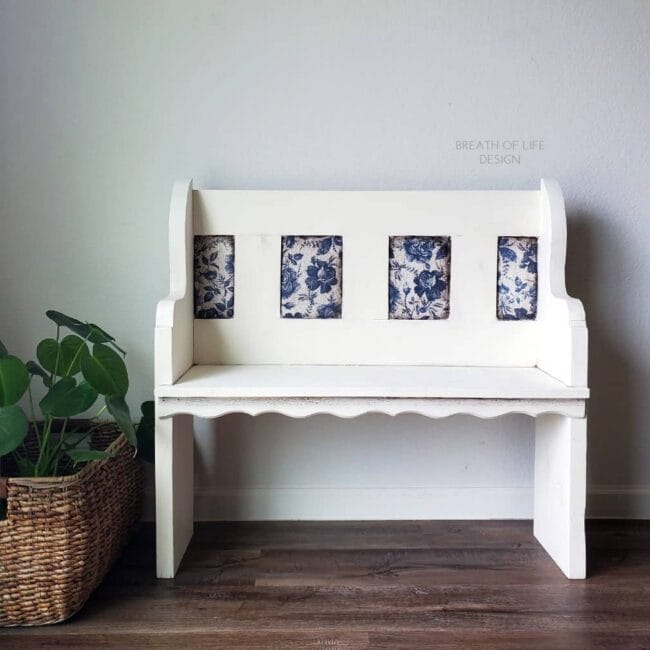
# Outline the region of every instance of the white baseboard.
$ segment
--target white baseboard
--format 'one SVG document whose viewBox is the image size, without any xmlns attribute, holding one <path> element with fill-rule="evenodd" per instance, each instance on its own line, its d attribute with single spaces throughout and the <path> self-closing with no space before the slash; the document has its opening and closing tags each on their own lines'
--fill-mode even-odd
<svg viewBox="0 0 650 650">
<path fill-rule="evenodd" d="M 306 487 L 197 488 L 195 492 L 195 521 L 308 520 L 488 519 L 531 519 L 533 510 L 533 487 L 443 486 L 439 487 L 375 488 L 356 488 Z M 597 485 L 589 487 L 587 514 L 588 518 L 650 518 L 650 485 L 625 486 Z M 146 492 L 144 519 L 153 520 L 153 493 Z"/>
<path fill-rule="evenodd" d="M 588 501 L 587 516 L 591 518 L 615 518 L 650 519 L 650 485 L 593 485 L 588 489 Z"/>
<path fill-rule="evenodd" d="M 532 517 L 533 492 L 531 487 L 452 487 L 360 488 L 298 487 L 278 488 L 268 487 L 233 489 L 211 488 L 197 488 L 195 492 L 195 521 L 324 520 L 477 519 L 523 519 Z M 151 510 L 147 507 L 146 518 L 150 518 Z"/>
</svg>

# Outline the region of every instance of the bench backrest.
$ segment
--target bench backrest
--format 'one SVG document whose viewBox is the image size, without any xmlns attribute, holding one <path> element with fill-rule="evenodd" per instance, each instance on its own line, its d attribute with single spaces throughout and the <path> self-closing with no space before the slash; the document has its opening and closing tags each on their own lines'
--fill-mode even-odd
<svg viewBox="0 0 650 650">
<path fill-rule="evenodd" d="M 531 366 L 538 364 L 540 326 L 554 314 L 551 297 L 553 282 L 564 288 L 564 265 L 566 234 L 564 211 L 553 207 L 543 183 L 541 191 L 383 191 L 377 192 L 247 191 L 195 190 L 191 192 L 192 233 L 198 249 L 196 286 L 199 304 L 205 299 L 205 286 L 201 289 L 201 273 L 205 274 L 211 259 L 222 290 L 234 285 L 234 300 L 220 300 L 221 318 L 194 319 L 194 362 L 204 364 L 405 364 Z M 502 320 L 497 317 L 497 266 L 509 260 L 498 254 L 499 237 L 516 237 L 537 246 L 536 314 L 530 312 L 531 291 L 524 320 Z M 412 299 L 411 306 L 427 305 L 427 296 L 439 301 L 438 309 L 430 309 L 425 320 L 389 318 L 389 249 L 392 237 L 450 237 L 449 266 L 443 240 L 420 240 L 404 251 L 404 240 L 393 240 L 397 253 L 398 290 Z M 286 318 L 305 307 L 296 306 L 296 298 L 311 295 L 314 310 L 327 302 L 323 315 L 336 316 L 334 298 L 342 287 L 341 318 Z M 432 269 L 437 271 L 438 288 L 448 283 L 448 313 L 440 292 L 429 293 Z M 297 261 L 284 236 L 309 236 L 314 241 L 302 242 L 293 250 L 304 256 Z M 530 284 L 535 260 L 513 260 Z M 212 235 L 234 237 L 234 260 L 227 259 L 233 240 L 212 241 L 199 238 Z M 312 255 L 325 236 L 341 237 L 323 246 L 326 255 Z M 501 291 L 510 291 L 520 279 L 510 277 L 502 282 Z M 281 265 L 291 266 L 300 277 L 296 280 L 289 271 L 283 278 Z M 429 269 L 417 286 L 407 289 L 423 271 Z M 292 280 L 300 287 L 291 298 Z M 335 268 L 342 250 L 342 269 Z M 233 283 L 222 274 L 234 273 Z M 304 288 L 311 272 L 311 289 Z M 398 277 L 402 268 L 407 278 Z M 331 285 L 333 272 L 339 274 Z"/>
</svg>

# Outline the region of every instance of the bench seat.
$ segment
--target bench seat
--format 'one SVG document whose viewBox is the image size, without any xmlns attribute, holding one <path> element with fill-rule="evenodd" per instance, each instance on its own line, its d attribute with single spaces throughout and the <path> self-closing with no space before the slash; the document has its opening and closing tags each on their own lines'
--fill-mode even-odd
<svg viewBox="0 0 650 650">
<path fill-rule="evenodd" d="M 589 388 L 582 386 L 567 386 L 539 368 L 427 366 L 391 366 L 289 365 L 194 365 L 173 385 L 156 387 L 156 398 L 168 398 L 321 397 L 431 398 L 457 399 L 518 399 L 531 400 L 558 399 L 583 400 L 589 397 Z"/>
</svg>

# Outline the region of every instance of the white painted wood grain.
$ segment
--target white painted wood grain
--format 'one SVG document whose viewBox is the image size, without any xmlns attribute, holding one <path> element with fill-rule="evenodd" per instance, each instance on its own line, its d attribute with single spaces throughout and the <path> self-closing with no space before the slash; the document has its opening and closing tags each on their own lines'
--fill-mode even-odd
<svg viewBox="0 0 650 650">
<path fill-rule="evenodd" d="M 192 212 L 192 181 L 180 181 L 175 184 L 172 194 L 169 222 L 169 244 L 170 294 L 158 303 L 156 317 L 154 365 L 155 364 L 155 385 L 173 384 L 192 364 L 194 335 L 193 328 L 194 311 L 193 306 L 193 253 Z"/>
<path fill-rule="evenodd" d="M 261 365 L 243 365 L 209 366 L 195 365 L 172 386 L 161 386 L 156 389 L 157 397 L 391 397 L 506 399 L 584 399 L 588 397 L 588 389 L 584 387 L 569 387 L 537 368 L 411 366 Z"/>
<path fill-rule="evenodd" d="M 567 229 L 564 202 L 560 186 L 555 180 L 541 180 L 541 233 L 538 244 L 538 262 L 539 270 L 538 291 L 538 349 L 536 365 L 569 385 L 587 386 L 588 352 L 588 337 L 584 309 L 580 300 L 570 297 L 566 291 L 565 274 L 567 239 Z"/>
<path fill-rule="evenodd" d="M 585 413 L 585 401 L 578 399 L 480 399 L 464 398 L 460 399 L 442 398 L 310 397 L 248 397 L 157 397 L 157 412 L 161 418 L 183 413 L 203 418 L 215 418 L 234 413 L 242 413 L 254 416 L 270 413 L 274 413 L 296 418 L 302 418 L 320 414 L 326 414 L 344 418 L 352 418 L 371 413 L 376 413 L 393 416 L 405 414 L 416 414 L 431 418 L 444 418 L 456 415 L 469 415 L 481 418 L 492 418 L 514 413 L 535 417 L 541 414 L 551 413 L 574 417 L 583 417 Z"/>
<path fill-rule="evenodd" d="M 586 418 L 574 418 L 557 415 L 542 415 L 536 419 L 535 450 L 534 533 L 544 548 L 568 577 L 578 579 L 586 577 L 586 556 L 584 523 L 586 500 L 586 453 L 587 449 Z"/>
<path fill-rule="evenodd" d="M 235 308 L 233 320 L 195 320 L 194 362 L 198 364 L 373 364 L 534 366 L 537 358 L 537 322 L 502 322 L 496 319 L 496 249 L 499 235 L 539 235 L 540 223 L 539 192 L 339 192 L 194 191 L 194 233 L 235 235 Z M 451 235 L 451 311 L 447 321 L 401 321 L 388 319 L 388 248 L 390 235 Z M 335 235 L 343 236 L 343 319 L 306 321 L 280 318 L 280 264 L 281 236 L 290 234 Z"/>
<path fill-rule="evenodd" d="M 155 428 L 156 537 L 156 572 L 158 578 L 173 578 L 185 552 L 193 533 L 194 516 L 193 483 L 194 472 L 193 465 L 193 425 L 192 416 L 185 414 L 178 414 L 162 420 L 157 413 Z"/>
</svg>

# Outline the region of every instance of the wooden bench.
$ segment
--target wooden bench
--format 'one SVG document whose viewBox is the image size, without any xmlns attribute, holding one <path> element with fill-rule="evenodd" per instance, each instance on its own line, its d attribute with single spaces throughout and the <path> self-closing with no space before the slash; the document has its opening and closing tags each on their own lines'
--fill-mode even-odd
<svg viewBox="0 0 650 650">
<path fill-rule="evenodd" d="M 170 219 L 170 295 L 158 304 L 155 340 L 157 576 L 173 578 L 193 532 L 193 416 L 212 418 L 235 412 L 254 415 L 270 412 L 301 418 L 321 412 L 349 418 L 373 411 L 393 415 L 409 412 L 437 419 L 461 413 L 487 418 L 518 412 L 535 418 L 534 534 L 568 578 L 585 578 L 584 516 L 586 491 L 587 332 L 582 304 L 565 291 L 566 218 L 558 182 L 545 180 L 538 191 L 343 192 L 282 191 L 193 191 L 191 182 L 178 182 L 173 190 Z"/>
</svg>

